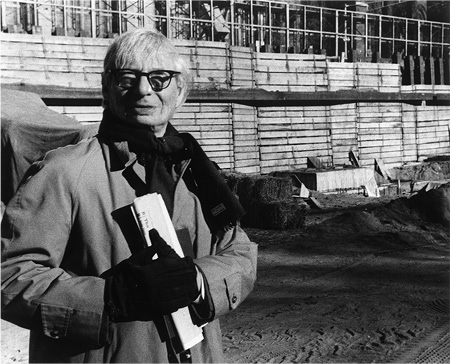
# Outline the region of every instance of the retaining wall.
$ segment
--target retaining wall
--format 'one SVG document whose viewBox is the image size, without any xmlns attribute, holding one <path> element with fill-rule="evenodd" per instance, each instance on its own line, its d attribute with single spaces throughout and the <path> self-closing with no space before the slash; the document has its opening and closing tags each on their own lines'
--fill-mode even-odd
<svg viewBox="0 0 450 364">
<path fill-rule="evenodd" d="M 190 132 L 197 137 L 207 152 L 222 168 L 245 173 L 265 173 L 306 167 L 307 157 L 316 156 L 329 166 L 349 164 L 349 152 L 354 151 L 362 166 L 372 166 L 375 158 L 381 159 L 388 168 L 422 160 L 430 156 L 450 154 L 450 106 L 414 106 L 404 103 L 358 103 L 326 106 L 254 107 L 231 103 L 186 103 L 174 118 L 173 124 L 181 130 Z M 382 92 L 450 92 L 450 86 L 436 85 L 402 86 L 400 65 L 384 63 L 335 63 L 323 55 L 256 53 L 248 48 L 230 46 L 225 43 L 186 41 L 174 42 L 190 65 L 193 89 L 218 89 L 259 88 L 271 91 L 303 91 L 376 90 Z M 102 39 L 59 37 L 1 33 L 0 38 L 2 44 L 1 61 L 2 83 L 18 83 L 34 85 L 51 85 L 99 89 L 103 58 L 112 39 Z M 81 122 L 99 122 L 103 110 L 99 107 L 78 107 L 60 106 L 52 109 L 74 117 Z"/>
</svg>

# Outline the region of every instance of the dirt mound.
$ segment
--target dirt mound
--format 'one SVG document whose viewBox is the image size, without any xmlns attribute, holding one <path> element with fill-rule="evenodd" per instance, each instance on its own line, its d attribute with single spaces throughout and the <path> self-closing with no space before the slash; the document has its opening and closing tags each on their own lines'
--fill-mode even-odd
<svg viewBox="0 0 450 364">
<path fill-rule="evenodd" d="M 450 228 L 450 182 L 435 189 L 427 191 L 424 189 L 418 193 L 409 198 L 406 197 L 394 200 L 382 207 L 376 210 L 375 214 L 380 220 L 384 221 L 390 218 L 393 222 L 401 225 L 412 224 L 417 224 L 424 227 L 428 223 L 437 223 Z"/>
<path fill-rule="evenodd" d="M 450 182 L 437 188 L 428 191 L 422 190 L 418 193 L 410 197 L 404 197 L 393 200 L 386 204 L 378 207 L 368 207 L 357 210 L 345 212 L 322 223 L 312 228 L 311 231 L 318 230 L 325 230 L 343 233 L 347 232 L 356 233 L 367 233 L 385 230 L 387 225 L 391 225 L 396 229 L 401 228 L 401 230 L 417 230 L 415 229 L 427 230 L 430 223 L 432 224 L 436 223 L 450 228 Z"/>
<path fill-rule="evenodd" d="M 425 162 L 415 165 L 405 166 L 395 168 L 396 175 L 398 179 L 405 181 L 427 181 L 444 180 L 450 178 L 450 160 L 447 158 L 441 158 L 441 160 L 437 160 L 433 161 Z"/>
<path fill-rule="evenodd" d="M 310 241 L 314 241 L 317 246 L 323 241 L 327 241 L 339 253 L 345 252 L 357 255 L 363 250 L 377 252 L 416 248 L 448 239 L 448 233 L 443 233 L 450 225 L 450 183 L 429 191 L 424 190 L 410 197 L 402 197 L 377 206 L 372 204 L 357 206 L 352 210 L 347 209 L 328 219 L 307 228 L 306 233 Z M 294 244 L 291 249 L 295 250 Z"/>
</svg>

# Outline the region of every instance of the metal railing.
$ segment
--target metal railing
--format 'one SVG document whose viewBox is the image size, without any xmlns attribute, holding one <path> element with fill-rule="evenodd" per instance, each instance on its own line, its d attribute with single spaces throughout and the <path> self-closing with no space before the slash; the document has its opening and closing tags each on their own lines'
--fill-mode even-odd
<svg viewBox="0 0 450 364">
<path fill-rule="evenodd" d="M 195 0 L 176 1 L 172 0 L 27 0 L 21 1 L 1 0 L 1 26 L 3 32 L 21 32 L 53 35 L 109 38 L 134 28 L 145 27 L 157 29 L 170 38 L 227 42 L 233 45 L 254 47 L 258 51 L 289 53 L 325 53 L 329 56 L 346 58 L 351 50 L 360 57 L 377 57 L 390 58 L 393 54 L 441 57 L 449 54 L 450 36 L 450 24 L 353 11 L 346 9 L 332 9 L 268 0 L 199 1 Z"/>
</svg>

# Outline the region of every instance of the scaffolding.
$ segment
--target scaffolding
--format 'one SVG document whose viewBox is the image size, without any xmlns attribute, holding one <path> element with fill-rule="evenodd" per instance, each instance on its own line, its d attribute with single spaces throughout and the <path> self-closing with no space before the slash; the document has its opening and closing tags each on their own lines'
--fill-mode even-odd
<svg viewBox="0 0 450 364">
<path fill-rule="evenodd" d="M 351 54 L 359 59 L 370 59 L 374 57 L 389 58 L 398 53 L 402 58 L 408 55 L 441 58 L 448 58 L 450 41 L 450 24 L 423 20 L 398 17 L 344 9 L 333 9 L 278 1 L 264 0 L 199 1 L 193 0 L 28 0 L 21 1 L 1 0 L 1 27 L 3 32 L 100 38 L 110 38 L 134 28 L 144 27 L 158 30 L 170 38 L 222 42 L 239 46 L 252 47 L 259 52 L 302 53 L 320 53 L 345 59 Z"/>
</svg>

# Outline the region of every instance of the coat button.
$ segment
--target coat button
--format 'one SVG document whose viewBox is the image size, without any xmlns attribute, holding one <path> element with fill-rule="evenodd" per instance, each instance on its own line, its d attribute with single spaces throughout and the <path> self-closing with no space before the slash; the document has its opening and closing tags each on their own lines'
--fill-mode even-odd
<svg viewBox="0 0 450 364">
<path fill-rule="evenodd" d="M 53 338 L 57 339 L 61 337 L 61 334 L 59 330 L 54 330 L 50 332 L 50 336 Z"/>
<path fill-rule="evenodd" d="M 233 304 L 237 302 L 237 296 L 234 294 L 231 301 L 232 301 Z"/>
</svg>

